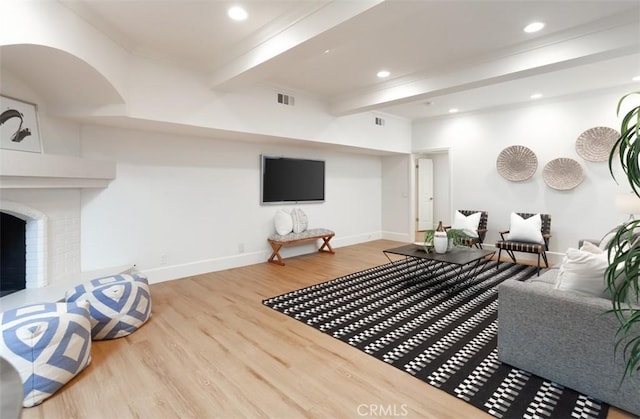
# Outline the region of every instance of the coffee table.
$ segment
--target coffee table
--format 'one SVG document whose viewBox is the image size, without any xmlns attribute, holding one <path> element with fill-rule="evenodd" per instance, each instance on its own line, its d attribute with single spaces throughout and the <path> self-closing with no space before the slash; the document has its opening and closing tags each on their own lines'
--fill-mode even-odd
<svg viewBox="0 0 640 419">
<path fill-rule="evenodd" d="M 467 282 L 473 280 L 495 253 L 494 250 L 477 249 L 465 247 L 455 247 L 443 254 L 433 252 L 427 253 L 422 246 L 414 244 L 410 244 L 382 251 L 391 263 L 393 261 L 389 255 L 396 255 L 403 256 L 407 264 L 407 272 L 414 276 L 417 274 L 421 274 L 431 277 L 437 276 L 448 269 L 452 269 L 459 285 Z"/>
</svg>

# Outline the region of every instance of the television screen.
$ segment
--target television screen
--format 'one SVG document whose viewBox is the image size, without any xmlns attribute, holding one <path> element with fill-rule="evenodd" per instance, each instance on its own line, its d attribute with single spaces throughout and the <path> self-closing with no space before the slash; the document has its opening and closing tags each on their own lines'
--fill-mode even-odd
<svg viewBox="0 0 640 419">
<path fill-rule="evenodd" d="M 325 161 L 291 158 L 263 156 L 261 167 L 261 204 L 312 202 L 323 202 L 325 198 Z"/>
</svg>

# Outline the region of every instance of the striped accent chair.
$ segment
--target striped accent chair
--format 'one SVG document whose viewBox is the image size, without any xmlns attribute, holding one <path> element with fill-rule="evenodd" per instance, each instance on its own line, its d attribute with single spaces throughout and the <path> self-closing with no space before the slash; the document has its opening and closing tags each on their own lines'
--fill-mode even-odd
<svg viewBox="0 0 640 419">
<path fill-rule="evenodd" d="M 502 250 L 505 250 L 515 264 L 517 262 L 514 252 L 518 252 L 533 253 L 538 255 L 537 259 L 538 275 L 539 275 L 541 266 L 540 262 L 542 257 L 547 268 L 549 267 L 546 253 L 549 249 L 549 240 L 551 237 L 550 228 L 551 230 L 551 216 L 548 214 L 540 214 L 541 218 L 541 231 L 544 242 L 544 244 L 540 243 L 519 241 L 510 240 L 504 236 L 510 232 L 508 230 L 499 232 L 501 239 L 500 241 L 496 242 L 496 248 L 499 249 L 497 268 L 500 263 L 500 258 Z M 516 213 L 523 218 L 527 219 L 532 216 L 537 215 L 532 213 Z"/>
<path fill-rule="evenodd" d="M 459 212 L 466 216 L 468 216 L 475 213 L 480 212 L 481 214 L 477 230 L 478 236 L 477 238 L 472 237 L 468 237 L 460 240 L 460 244 L 466 245 L 470 247 L 474 246 L 478 248 L 482 249 L 482 245 L 486 235 L 488 222 L 488 211 L 466 210 L 459 210 Z"/>
</svg>

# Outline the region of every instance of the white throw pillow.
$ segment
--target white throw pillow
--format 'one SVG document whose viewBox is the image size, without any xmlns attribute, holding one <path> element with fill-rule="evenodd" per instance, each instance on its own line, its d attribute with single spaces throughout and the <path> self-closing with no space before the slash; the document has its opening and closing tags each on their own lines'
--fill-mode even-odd
<svg viewBox="0 0 640 419">
<path fill-rule="evenodd" d="M 293 231 L 293 222 L 291 214 L 282 209 L 277 211 L 274 220 L 275 228 L 277 233 L 281 235 L 285 235 Z"/>
<path fill-rule="evenodd" d="M 511 213 L 510 220 L 510 229 L 509 231 L 508 240 L 528 242 L 544 244 L 544 240 L 541 231 L 541 227 L 542 223 L 540 214 L 536 214 L 526 219 L 515 213 Z"/>
<path fill-rule="evenodd" d="M 479 238 L 477 231 L 482 213 L 478 212 L 466 216 L 459 211 L 455 212 L 452 228 L 457 230 L 461 230 L 468 236 L 474 238 Z"/>
<path fill-rule="evenodd" d="M 569 248 L 560 268 L 557 279 L 556 288 L 562 290 L 569 290 L 581 295 L 606 298 L 609 298 L 606 289 L 606 284 L 604 276 L 608 264 L 607 253 L 603 251 L 596 246 L 586 241 L 580 249 Z"/>
<path fill-rule="evenodd" d="M 308 228 L 308 217 L 300 208 L 296 208 L 291 211 L 291 216 L 293 224 L 293 228 L 292 229 L 294 233 L 300 233 L 304 231 Z"/>
</svg>

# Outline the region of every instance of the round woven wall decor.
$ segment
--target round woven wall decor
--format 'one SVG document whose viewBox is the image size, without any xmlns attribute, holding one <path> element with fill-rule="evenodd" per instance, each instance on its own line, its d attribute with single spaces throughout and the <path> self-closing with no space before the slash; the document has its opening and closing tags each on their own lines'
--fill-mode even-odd
<svg viewBox="0 0 640 419">
<path fill-rule="evenodd" d="M 578 186 L 584 179 L 584 172 L 582 167 L 578 161 L 568 158 L 558 158 L 548 162 L 543 169 L 542 175 L 545 182 L 551 188 L 558 190 L 569 190 Z"/>
<path fill-rule="evenodd" d="M 607 127 L 595 127 L 585 131 L 577 138 L 575 146 L 578 154 L 585 160 L 595 162 L 600 162 L 607 161 L 612 147 L 620 136 L 620 133 L 614 129 Z"/>
<path fill-rule="evenodd" d="M 516 182 L 528 179 L 534 174 L 537 169 L 537 158 L 534 152 L 530 149 L 524 146 L 519 145 L 515 145 L 506 148 L 500 152 L 497 158 L 496 165 L 498 173 L 507 180 Z"/>
</svg>

